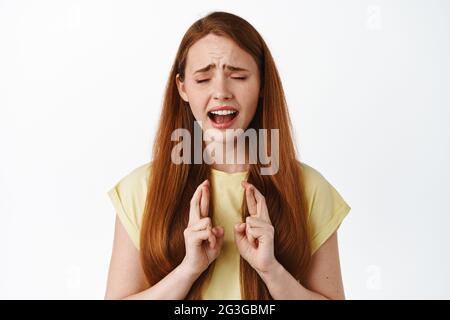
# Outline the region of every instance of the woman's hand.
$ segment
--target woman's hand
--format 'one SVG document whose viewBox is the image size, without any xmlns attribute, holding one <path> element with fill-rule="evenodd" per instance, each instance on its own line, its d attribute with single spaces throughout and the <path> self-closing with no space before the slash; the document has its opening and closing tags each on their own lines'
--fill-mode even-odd
<svg viewBox="0 0 450 320">
<path fill-rule="evenodd" d="M 186 254 L 182 264 L 186 268 L 191 272 L 199 275 L 207 268 L 212 261 L 217 258 L 222 248 L 224 236 L 224 229 L 221 227 L 212 227 L 211 219 L 208 215 L 209 207 L 209 183 L 207 179 L 203 183 L 198 186 L 191 200 L 189 215 L 189 222 L 187 227 L 184 231 Z"/>
<path fill-rule="evenodd" d="M 235 241 L 241 256 L 259 273 L 263 273 L 269 271 L 277 262 L 274 255 L 274 228 L 271 222 L 264 196 L 250 183 L 243 181 L 242 185 L 245 189 L 245 193 L 248 209 L 250 216 L 246 217 L 246 222 L 235 225 L 234 231 Z"/>
</svg>

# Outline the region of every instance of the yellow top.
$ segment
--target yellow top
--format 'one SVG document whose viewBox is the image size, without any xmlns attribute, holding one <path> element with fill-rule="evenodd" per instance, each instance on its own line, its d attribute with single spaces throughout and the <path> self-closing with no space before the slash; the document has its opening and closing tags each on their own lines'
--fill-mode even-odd
<svg viewBox="0 0 450 320">
<path fill-rule="evenodd" d="M 241 214 L 240 209 L 244 194 L 244 190 L 241 185 L 241 180 L 246 180 L 248 172 L 227 173 L 219 170 L 212 169 L 211 180 L 213 204 L 213 224 L 224 226 L 225 238 L 221 253 L 217 259 L 215 268 L 209 283 L 205 287 L 202 297 L 204 299 L 241 299 L 239 277 L 239 253 L 234 242 L 233 227 L 236 223 L 241 222 Z M 336 190 L 318 171 L 304 163 L 300 163 L 304 172 L 306 197 L 308 201 L 309 226 L 312 236 L 312 254 L 338 229 L 343 220 L 350 210 L 349 206 Z M 139 251 L 139 232 L 146 198 L 148 177 L 150 173 L 150 162 L 133 170 L 107 192 L 119 218 L 134 244 Z"/>
</svg>

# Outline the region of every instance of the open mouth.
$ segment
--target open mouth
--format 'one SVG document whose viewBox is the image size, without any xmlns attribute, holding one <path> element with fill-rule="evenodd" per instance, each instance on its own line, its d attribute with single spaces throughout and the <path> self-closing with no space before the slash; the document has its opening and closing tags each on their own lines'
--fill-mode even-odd
<svg viewBox="0 0 450 320">
<path fill-rule="evenodd" d="M 214 111 L 208 112 L 208 116 L 214 123 L 219 125 L 221 124 L 225 124 L 231 122 L 238 115 L 238 111 L 234 110 L 217 110 L 219 111 Z"/>
</svg>

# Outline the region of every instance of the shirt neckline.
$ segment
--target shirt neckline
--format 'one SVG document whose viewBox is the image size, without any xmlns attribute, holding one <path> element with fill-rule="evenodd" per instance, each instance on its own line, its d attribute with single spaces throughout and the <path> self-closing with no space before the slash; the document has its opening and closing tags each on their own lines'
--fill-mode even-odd
<svg viewBox="0 0 450 320">
<path fill-rule="evenodd" d="M 223 171 L 218 170 L 213 168 L 210 168 L 213 174 L 216 174 L 226 176 L 244 175 L 246 175 L 248 172 L 248 170 L 244 171 L 242 171 L 230 173 Z"/>
</svg>

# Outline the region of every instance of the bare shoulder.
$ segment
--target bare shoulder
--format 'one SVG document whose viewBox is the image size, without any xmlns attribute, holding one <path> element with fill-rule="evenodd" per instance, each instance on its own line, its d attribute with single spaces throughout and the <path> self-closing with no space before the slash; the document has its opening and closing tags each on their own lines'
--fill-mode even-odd
<svg viewBox="0 0 450 320">
<path fill-rule="evenodd" d="M 140 260 L 140 255 L 139 251 L 133 243 L 117 216 L 116 216 L 114 236 L 113 246 L 107 281 L 107 286 L 105 295 L 105 299 L 121 299 L 144 290 L 148 287 L 148 283 L 144 274 Z"/>
<path fill-rule="evenodd" d="M 335 299 L 340 300 L 345 299 L 345 296 L 341 272 L 338 245 L 338 240 L 337 231 L 335 231 L 327 240 L 313 255 L 311 265 L 304 284 L 308 289 L 319 293 L 330 299 Z"/>
</svg>

